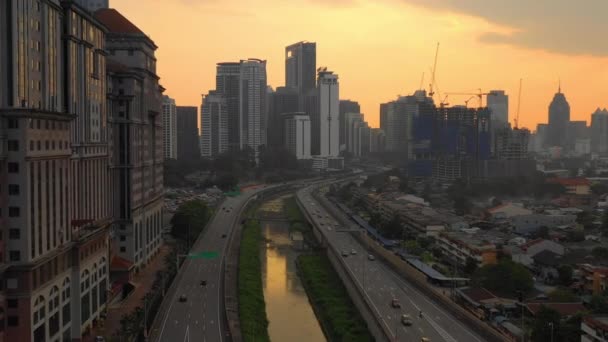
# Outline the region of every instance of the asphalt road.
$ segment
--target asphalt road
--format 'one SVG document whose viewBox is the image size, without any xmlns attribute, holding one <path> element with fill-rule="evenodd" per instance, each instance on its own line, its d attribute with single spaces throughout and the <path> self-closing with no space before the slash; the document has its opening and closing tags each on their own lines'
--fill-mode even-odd
<svg viewBox="0 0 608 342">
<path fill-rule="evenodd" d="M 190 253 L 194 254 L 202 252 L 218 252 L 218 257 L 214 259 L 187 259 L 181 267 L 182 276 L 178 283 L 174 285 L 163 302 L 158 314 L 164 315 L 159 325 L 154 327 L 151 335 L 154 341 L 186 342 L 193 341 L 202 342 L 207 341 L 212 342 L 223 341 L 227 331 L 223 321 L 224 310 L 223 305 L 223 261 L 231 231 L 236 223 L 238 213 L 249 197 L 257 191 L 253 190 L 234 198 L 226 198 L 213 219 L 208 225 L 201 238 L 197 240 Z M 187 302 L 179 302 L 180 295 L 186 295 Z M 203 280 L 207 282 L 205 286 L 200 285 Z M 227 234 L 224 239 L 221 234 Z"/>
<path fill-rule="evenodd" d="M 445 341 L 480 342 L 485 340 L 470 330 L 452 316 L 423 295 L 403 278 L 394 272 L 377 259 L 372 261 L 367 258 L 369 254 L 361 244 L 353 238 L 351 230 L 357 227 L 354 223 L 348 227 L 344 227 L 321 206 L 311 195 L 312 187 L 298 191 L 298 196 L 308 212 L 314 219 L 314 224 L 320 227 L 327 238 L 328 242 L 340 251 L 349 254 L 344 258 L 349 271 L 355 278 L 360 288 L 365 288 L 365 293 L 371 303 L 374 311 L 386 328 L 391 331 L 391 335 L 395 341 L 420 341 L 422 337 L 428 337 L 432 342 Z M 412 326 L 404 326 L 401 322 L 402 314 L 409 314 L 413 322 Z M 393 308 L 390 303 L 394 297 L 400 302 L 402 308 Z M 421 310 L 423 317 L 418 317 Z M 363 231 L 357 228 L 358 233 Z"/>
</svg>

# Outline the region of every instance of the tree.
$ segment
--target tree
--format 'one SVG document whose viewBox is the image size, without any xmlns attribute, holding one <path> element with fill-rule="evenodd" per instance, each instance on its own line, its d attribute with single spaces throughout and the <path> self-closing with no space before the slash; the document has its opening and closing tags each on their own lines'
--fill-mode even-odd
<svg viewBox="0 0 608 342">
<path fill-rule="evenodd" d="M 564 286 L 568 286 L 572 283 L 573 277 L 573 270 L 571 266 L 567 265 L 560 265 L 558 269 L 558 279 L 560 284 Z"/>
<path fill-rule="evenodd" d="M 201 232 L 206 224 L 210 217 L 210 212 L 205 202 L 198 200 L 193 200 L 180 205 L 177 211 L 171 219 L 172 229 L 172 235 L 192 243 Z"/>
<path fill-rule="evenodd" d="M 584 227 L 584 229 L 592 229 L 593 227 L 594 218 L 592 214 L 588 211 L 583 211 L 578 214 L 577 215 L 576 222 Z"/>
<path fill-rule="evenodd" d="M 589 306 L 591 310 L 594 314 L 608 314 L 608 299 L 606 296 L 598 295 L 593 295 L 591 298 Z"/>
<path fill-rule="evenodd" d="M 549 293 L 549 299 L 553 302 L 563 303 L 567 303 L 578 302 L 579 298 L 566 288 L 558 288 Z"/>
<path fill-rule="evenodd" d="M 404 246 L 408 253 L 413 255 L 420 256 L 424 251 L 424 249 L 419 246 L 416 240 L 409 240 L 404 243 Z"/>
<path fill-rule="evenodd" d="M 216 183 L 219 188 L 224 191 L 228 191 L 234 189 L 238 183 L 238 180 L 233 174 L 229 173 L 225 173 L 221 175 L 217 179 Z"/>
<path fill-rule="evenodd" d="M 591 186 L 591 190 L 595 195 L 600 196 L 604 194 L 608 193 L 608 184 L 604 183 L 596 183 Z"/>
<path fill-rule="evenodd" d="M 591 254 L 594 258 L 601 259 L 608 259 L 608 248 L 604 247 L 596 247 L 592 249 Z"/>
<path fill-rule="evenodd" d="M 464 270 L 465 274 L 470 275 L 474 274 L 478 267 L 477 262 L 476 260 L 470 257 L 467 257 L 465 267 L 464 265 Z"/>
<path fill-rule="evenodd" d="M 584 231 L 580 230 L 579 230 L 568 231 L 567 236 L 568 240 L 572 242 L 580 242 L 585 240 L 585 236 Z"/>
<path fill-rule="evenodd" d="M 472 208 L 472 204 L 468 197 L 462 196 L 461 196 L 454 199 L 454 209 L 456 214 L 461 216 L 463 215 L 470 214 Z"/>
<path fill-rule="evenodd" d="M 401 221 L 398 216 L 394 215 L 390 221 L 380 226 L 380 230 L 382 231 L 384 237 L 393 239 L 394 238 L 400 238 L 403 232 L 403 229 Z"/>
<path fill-rule="evenodd" d="M 473 283 L 486 288 L 491 291 L 503 296 L 512 297 L 516 295 L 517 291 L 529 292 L 533 287 L 533 281 L 532 274 L 522 265 L 505 258 L 500 260 L 497 264 L 486 265 L 478 269 L 473 276 Z"/>
<path fill-rule="evenodd" d="M 549 228 L 546 226 L 542 226 L 538 228 L 535 234 L 538 237 L 536 238 L 541 238 L 545 239 L 549 238 Z"/>
<path fill-rule="evenodd" d="M 604 235 L 608 235 L 608 210 L 605 210 L 603 216 L 601 229 L 602 229 Z"/>
<path fill-rule="evenodd" d="M 539 310 L 533 323 L 531 337 L 532 341 L 539 342 L 551 341 L 552 332 L 554 337 L 554 341 L 559 341 L 555 338 L 559 333 L 561 315 L 555 310 L 548 308 L 544 306 L 541 306 L 540 310 Z"/>
</svg>

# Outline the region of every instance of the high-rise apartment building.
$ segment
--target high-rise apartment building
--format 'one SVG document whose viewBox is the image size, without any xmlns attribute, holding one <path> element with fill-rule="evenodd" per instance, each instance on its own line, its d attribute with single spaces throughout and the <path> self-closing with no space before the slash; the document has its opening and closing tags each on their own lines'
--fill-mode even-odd
<svg viewBox="0 0 608 342">
<path fill-rule="evenodd" d="M 216 67 L 216 92 L 223 97 L 225 101 L 225 105 L 228 117 L 227 125 L 228 131 L 228 149 L 235 151 L 241 149 L 241 139 L 240 135 L 241 131 L 240 116 L 240 92 L 241 62 L 226 62 L 224 63 L 218 63 Z"/>
<path fill-rule="evenodd" d="M 284 145 L 284 121 L 283 114 L 298 112 L 299 95 L 296 89 L 287 87 L 278 87 L 269 97 L 268 109 L 267 142 L 269 147 L 278 147 Z"/>
<path fill-rule="evenodd" d="M 286 113 L 284 116 L 284 129 L 285 145 L 286 149 L 299 159 L 311 159 L 310 147 L 311 125 L 309 116 L 303 113 Z"/>
<path fill-rule="evenodd" d="M 6 0 L 0 4 L 0 22 L 4 24 L 0 38 L 0 174 L 3 186 L 0 202 L 3 220 L 1 225 L 4 247 L 0 270 L 7 307 L 0 303 L 6 324 L 3 334 L 6 341 L 35 341 L 80 340 L 83 332 L 97 320 L 106 305 L 109 286 L 108 235 L 112 219 L 110 200 L 109 148 L 106 103 L 106 82 L 104 40 L 104 29 L 85 11 L 71 2 Z"/>
<path fill-rule="evenodd" d="M 227 102 L 221 93 L 216 91 L 210 91 L 208 95 L 203 95 L 201 110 L 201 125 L 200 144 L 201 156 L 207 158 L 215 157 L 229 149 L 229 118 Z"/>
<path fill-rule="evenodd" d="M 565 148 L 567 147 L 568 133 L 568 127 L 570 119 L 570 107 L 564 95 L 561 91 L 561 87 L 560 87 L 554 97 L 549 107 L 549 113 L 548 128 L 546 144 L 549 148 L 555 146 Z"/>
<path fill-rule="evenodd" d="M 346 135 L 345 128 L 344 122 L 345 124 L 345 113 L 359 113 L 361 112 L 359 103 L 355 101 L 347 100 L 340 100 L 339 106 L 339 110 L 340 114 L 339 116 L 341 124 L 340 127 L 340 140 L 339 142 L 341 151 L 346 149 L 346 143 L 345 139 Z"/>
<path fill-rule="evenodd" d="M 163 131 L 164 159 L 177 159 L 177 109 L 175 100 L 164 94 L 162 101 L 162 109 Z"/>
<path fill-rule="evenodd" d="M 101 9 L 105 9 L 109 8 L 109 0 L 75 0 L 77 3 L 86 9 L 93 13 L 98 10 Z"/>
<path fill-rule="evenodd" d="M 379 128 L 371 128 L 370 131 L 370 153 L 379 153 L 384 152 L 385 139 L 385 135 L 383 130 Z"/>
<path fill-rule="evenodd" d="M 491 119 L 493 127 L 498 129 L 508 126 L 509 122 L 509 96 L 505 94 L 505 91 L 501 90 L 491 90 L 487 96 L 487 106 L 491 113 Z"/>
<path fill-rule="evenodd" d="M 155 53 L 157 47 L 149 37 L 115 9 L 103 9 L 95 13 L 97 20 L 103 24 L 107 30 L 105 45 L 108 52 L 108 76 L 107 93 L 109 126 L 112 130 L 110 168 L 112 175 L 112 204 L 114 223 L 114 231 L 111 257 L 112 271 L 127 273 L 138 269 L 149 262 L 150 258 L 155 255 L 161 244 L 163 193 L 163 166 L 164 158 L 162 110 L 162 88 L 159 84 L 156 72 Z"/>
<path fill-rule="evenodd" d="M 320 148 L 319 155 L 323 157 L 339 157 L 339 132 L 340 128 L 339 115 L 339 88 L 338 75 L 324 68 L 319 70 L 317 87 L 318 93 L 319 117 L 319 146 Z"/>
<path fill-rule="evenodd" d="M 301 97 L 308 93 L 316 87 L 316 43 L 312 42 L 299 42 L 285 48 L 285 86 L 295 89 Z"/>
<path fill-rule="evenodd" d="M 341 131 L 344 132 L 344 146 L 343 150 L 353 155 L 355 151 L 355 144 L 357 137 L 356 136 L 358 128 L 358 123 L 363 122 L 363 114 L 359 113 L 343 113 L 345 114 L 340 116 L 342 120 L 340 121 Z"/>
<path fill-rule="evenodd" d="M 608 154 L 608 112 L 605 108 L 601 110 L 598 108 L 591 116 L 591 147 L 592 151 L 599 154 L 604 155 Z"/>
<path fill-rule="evenodd" d="M 199 149 L 200 141 L 198 135 L 198 112 L 197 107 L 183 106 L 177 106 L 177 147 L 178 155 L 177 153 L 178 160 L 197 160 L 200 156 L 200 147 Z"/>
<path fill-rule="evenodd" d="M 239 110 L 240 132 L 240 149 L 249 148 L 253 150 L 257 160 L 260 146 L 266 145 L 266 96 L 267 86 L 266 61 L 257 59 L 247 59 L 240 62 L 240 81 Z"/>
</svg>

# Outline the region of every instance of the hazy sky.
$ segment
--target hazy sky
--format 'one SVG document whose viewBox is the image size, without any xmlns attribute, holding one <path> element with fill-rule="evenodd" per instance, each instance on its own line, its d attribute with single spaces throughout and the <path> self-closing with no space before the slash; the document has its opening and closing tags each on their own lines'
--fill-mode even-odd
<svg viewBox="0 0 608 342">
<path fill-rule="evenodd" d="M 573 120 L 588 120 L 596 107 L 608 107 L 608 21 L 604 19 L 608 10 L 608 0 L 586 0 L 581 3 L 570 0 L 232 0 L 111 0 L 111 4 L 150 36 L 160 48 L 157 52 L 159 73 L 166 94 L 176 99 L 178 105 L 191 105 L 200 107 L 202 94 L 215 87 L 215 62 L 232 61 L 253 57 L 268 60 L 268 83 L 274 88 L 284 85 L 284 47 L 298 41 L 305 40 L 317 42 L 317 66 L 326 66 L 340 75 L 340 98 L 359 101 L 366 118 L 372 126 L 378 126 L 379 104 L 411 93 L 419 87 L 423 71 L 425 76 L 424 88 L 428 89 L 436 42 L 441 43 L 436 78 L 442 100 L 447 92 L 473 92 L 504 88 L 510 96 L 510 121 L 514 119 L 517 107 L 519 79 L 523 78 L 520 118 L 520 125 L 534 129 L 537 123 L 547 121 L 547 109 L 561 78 L 562 88 L 571 106 Z M 463 103 L 469 97 L 449 95 L 447 101 L 450 105 Z"/>
</svg>

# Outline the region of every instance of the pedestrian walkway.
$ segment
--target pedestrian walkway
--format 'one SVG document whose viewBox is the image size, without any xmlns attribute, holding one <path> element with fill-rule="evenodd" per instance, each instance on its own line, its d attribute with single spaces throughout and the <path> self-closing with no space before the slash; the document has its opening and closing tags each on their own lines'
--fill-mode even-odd
<svg viewBox="0 0 608 342">
<path fill-rule="evenodd" d="M 165 265 L 164 260 L 170 251 L 170 247 L 164 243 L 159 249 L 158 254 L 135 276 L 131 282 L 136 287 L 127 298 L 122 301 L 110 305 L 107 311 L 106 320 L 101 324 L 92 330 L 92 333 L 81 340 L 84 342 L 93 342 L 96 336 L 103 336 L 108 339 L 118 333 L 121 327 L 120 322 L 123 316 L 133 312 L 138 306 L 143 308 L 143 298 L 150 290 L 156 277 L 157 271 L 163 270 Z"/>
</svg>

